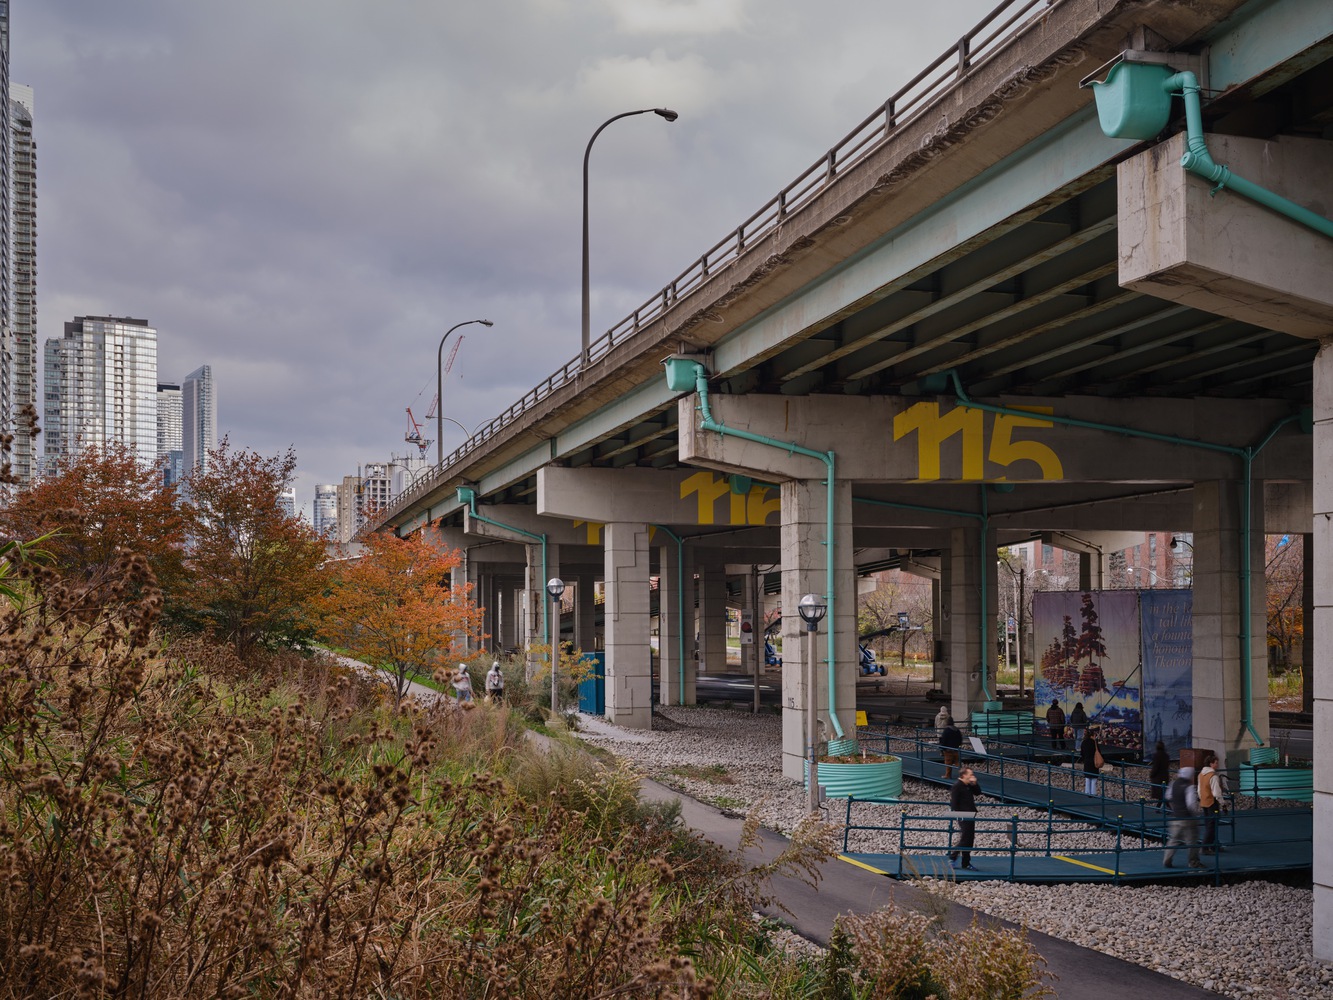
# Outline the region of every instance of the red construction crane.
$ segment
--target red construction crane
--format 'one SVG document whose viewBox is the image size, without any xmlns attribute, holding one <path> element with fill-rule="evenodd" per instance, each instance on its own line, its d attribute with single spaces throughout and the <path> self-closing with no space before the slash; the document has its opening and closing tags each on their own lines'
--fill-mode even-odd
<svg viewBox="0 0 1333 1000">
<path fill-rule="evenodd" d="M 407 407 L 406 412 L 409 419 L 410 428 L 403 439 L 408 443 L 414 444 L 419 448 L 421 456 L 425 457 L 432 442 L 422 436 L 422 425 L 417 421 L 413 415 L 411 407 Z"/>
</svg>

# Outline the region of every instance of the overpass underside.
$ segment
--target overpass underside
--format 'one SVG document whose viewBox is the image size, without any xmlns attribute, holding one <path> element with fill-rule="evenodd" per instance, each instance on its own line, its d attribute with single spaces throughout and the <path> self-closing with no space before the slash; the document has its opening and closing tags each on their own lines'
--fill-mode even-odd
<svg viewBox="0 0 1333 1000">
<path fill-rule="evenodd" d="M 1237 760 L 1268 738 L 1264 533 L 1304 541 L 1308 634 L 1316 673 L 1316 823 L 1333 821 L 1330 630 L 1333 626 L 1333 351 L 1333 238 L 1180 168 L 1187 122 L 1180 98 L 1151 139 L 1108 138 L 1083 80 L 1123 53 L 1201 78 L 1203 127 L 1214 161 L 1325 218 L 1333 210 L 1333 6 L 1320 0 L 1011 3 L 987 31 L 970 35 L 921 94 L 898 94 L 787 190 L 596 343 L 587 367 L 571 362 L 470 440 L 387 514 L 382 529 L 432 532 L 467 554 L 466 577 L 491 615 L 488 641 L 520 646 L 550 635 L 542 583 L 553 575 L 574 581 L 574 642 L 606 649 L 608 717 L 627 726 L 651 726 L 651 633 L 657 633 L 662 701 L 691 703 L 696 667 L 723 661 L 727 604 L 783 615 L 784 773 L 801 781 L 809 711 L 826 739 L 854 733 L 857 574 L 896 565 L 931 580 L 937 681 L 960 718 L 995 701 L 997 548 L 1039 537 L 1082 554 L 1081 586 L 1096 590 L 1116 532 L 1188 533 L 1193 547 L 1193 743 Z M 1333 848 L 1316 847 L 1316 953 L 1333 959 Z M 805 592 L 828 598 L 813 672 L 794 606 Z M 604 629 L 594 633 L 593 590 L 605 590 Z M 780 579 L 780 593 L 764 598 L 764 579 Z"/>
</svg>

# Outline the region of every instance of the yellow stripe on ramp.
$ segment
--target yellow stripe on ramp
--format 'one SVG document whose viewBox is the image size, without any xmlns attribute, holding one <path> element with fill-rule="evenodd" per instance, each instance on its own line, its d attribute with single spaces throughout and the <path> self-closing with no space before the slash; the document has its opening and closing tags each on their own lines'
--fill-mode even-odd
<svg viewBox="0 0 1333 1000">
<path fill-rule="evenodd" d="M 1124 874 L 1114 870 L 1106 868 L 1065 856 L 1055 855 L 1051 855 L 1052 858 L 1090 869 L 1100 872 L 1117 876 Z"/>
<path fill-rule="evenodd" d="M 874 873 L 887 876 L 891 874 L 887 871 L 879 869 L 844 855 L 839 854 L 835 855 L 838 859 L 868 871 Z"/>
</svg>

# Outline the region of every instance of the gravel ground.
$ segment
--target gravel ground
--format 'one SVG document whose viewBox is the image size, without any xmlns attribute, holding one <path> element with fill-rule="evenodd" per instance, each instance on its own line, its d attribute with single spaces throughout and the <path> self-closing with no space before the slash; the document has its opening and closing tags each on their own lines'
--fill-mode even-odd
<svg viewBox="0 0 1333 1000">
<path fill-rule="evenodd" d="M 923 884 L 955 901 L 1234 998 L 1333 998 L 1333 968 L 1315 961 L 1311 952 L 1312 891 L 1259 880 L 1217 887 L 1211 885 L 1119 887 L 1101 884 L 1046 886 L 925 880 Z M 781 717 L 776 714 L 752 714 L 711 708 L 670 706 L 655 715 L 653 732 L 625 730 L 585 716 L 580 737 L 630 762 L 645 775 L 698 799 L 741 814 L 757 805 L 763 826 L 788 834 L 805 814 L 805 790 L 781 775 Z M 1114 834 L 1075 824 L 1059 844 L 1065 850 L 1113 849 Z M 897 852 L 897 830 L 854 834 L 851 851 Z M 945 789 L 905 779 L 904 797 L 936 803 L 948 802 Z M 875 806 L 856 813 L 858 823 L 879 822 L 896 826 L 903 806 Z M 1007 847 L 1008 835 L 978 831 L 977 847 Z M 1023 846 L 1044 846 L 1044 834 L 1022 834 Z M 841 823 L 843 800 L 830 800 L 831 818 Z M 1045 812 L 1018 809 L 1019 818 L 1045 820 Z M 935 806 L 906 806 L 911 815 L 931 811 Z M 948 844 L 943 830 L 933 840 L 942 847 Z M 1251 926 L 1264 928 L 1262 935 L 1248 933 Z"/>
</svg>

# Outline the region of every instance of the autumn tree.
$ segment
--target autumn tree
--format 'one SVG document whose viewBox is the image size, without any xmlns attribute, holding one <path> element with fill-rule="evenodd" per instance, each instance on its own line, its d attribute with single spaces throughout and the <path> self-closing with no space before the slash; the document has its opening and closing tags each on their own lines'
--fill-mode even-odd
<svg viewBox="0 0 1333 1000">
<path fill-rule="evenodd" d="M 182 629 L 205 632 L 231 645 L 244 660 L 257 648 L 300 644 L 310 636 L 305 606 L 323 587 L 324 544 L 301 518 L 283 513 L 277 499 L 293 478 L 296 462 L 294 450 L 269 458 L 250 451 L 231 451 L 225 438 L 202 465 L 190 472 L 183 485 L 184 508 L 190 539 L 186 567 L 190 588 L 167 602 L 168 618 Z"/>
<path fill-rule="evenodd" d="M 10 538 L 32 539 L 50 534 L 42 546 L 67 577 L 87 578 L 114 565 L 127 552 L 143 555 L 162 587 L 169 589 L 180 581 L 186 534 L 174 487 L 164 486 L 161 470 L 139 460 L 131 449 L 118 442 L 99 447 L 90 446 L 63 462 L 58 475 L 42 478 L 12 496 L 0 516 L 0 530 Z"/>
<path fill-rule="evenodd" d="M 401 700 L 414 673 L 428 674 L 452 658 L 454 637 L 476 632 L 481 626 L 481 612 L 466 596 L 466 589 L 456 593 L 451 585 L 452 575 L 462 561 L 457 551 L 441 550 L 417 534 L 403 539 L 384 532 L 367 536 L 360 557 L 340 561 L 332 568 L 329 588 L 311 606 L 322 638 L 381 670 L 393 684 L 396 705 Z"/>
</svg>

